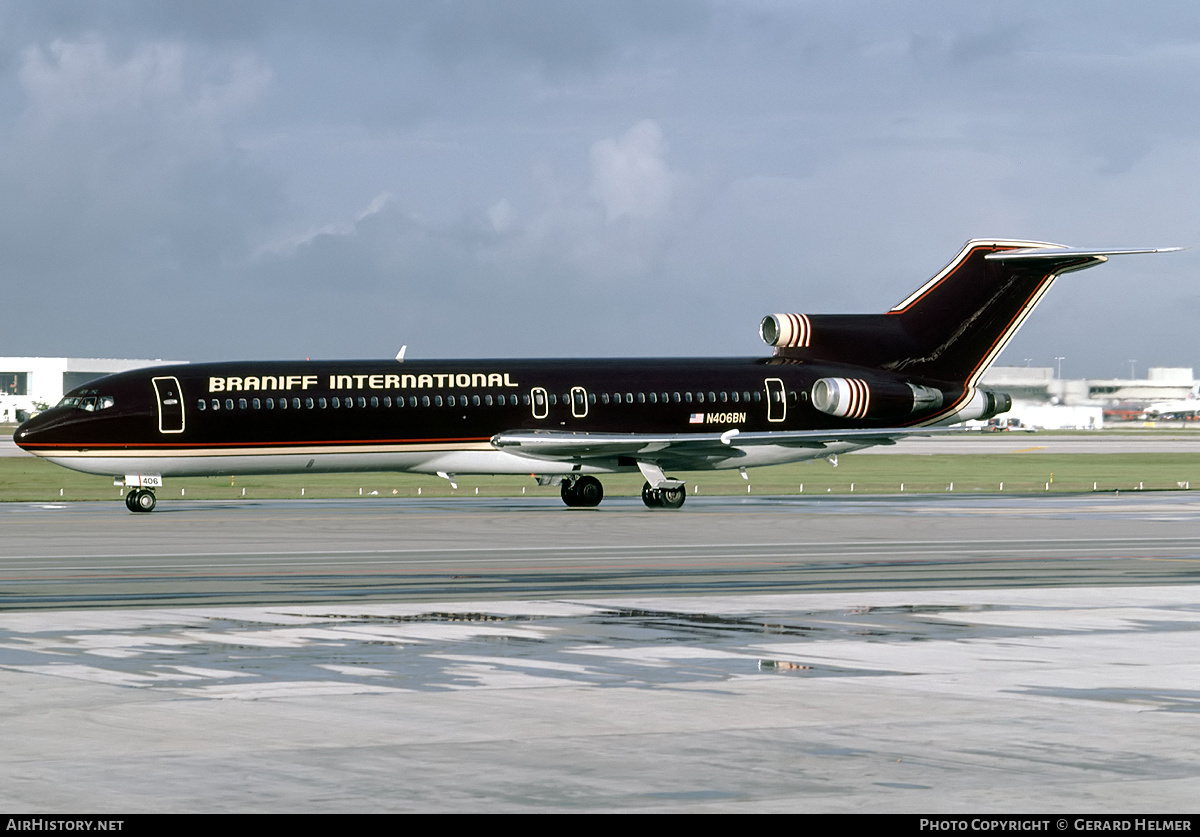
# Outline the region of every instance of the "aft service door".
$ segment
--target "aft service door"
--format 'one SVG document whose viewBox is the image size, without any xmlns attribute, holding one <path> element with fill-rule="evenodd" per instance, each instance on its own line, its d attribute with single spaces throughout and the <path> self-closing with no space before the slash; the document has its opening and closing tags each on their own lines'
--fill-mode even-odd
<svg viewBox="0 0 1200 837">
<path fill-rule="evenodd" d="M 775 378 L 765 379 L 768 408 L 768 422 L 783 422 L 786 416 L 786 402 L 784 385 L 781 379 Z"/>
<path fill-rule="evenodd" d="M 159 432 L 164 433 L 181 433 L 184 429 L 184 412 L 182 394 L 178 380 L 174 377 L 154 377 L 152 381 L 157 397 Z"/>
<path fill-rule="evenodd" d="M 588 399 L 586 390 L 582 387 L 578 386 L 573 386 L 570 393 L 572 416 L 575 418 L 583 418 L 587 416 L 588 412 Z"/>
<path fill-rule="evenodd" d="M 541 387 L 535 387 L 531 389 L 531 398 L 532 414 L 535 419 L 544 419 L 548 416 L 549 408 L 549 403 L 547 391 Z"/>
</svg>

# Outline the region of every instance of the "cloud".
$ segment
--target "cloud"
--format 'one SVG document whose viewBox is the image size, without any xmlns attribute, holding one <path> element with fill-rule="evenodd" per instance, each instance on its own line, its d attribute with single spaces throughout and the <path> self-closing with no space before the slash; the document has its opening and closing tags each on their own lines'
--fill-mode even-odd
<svg viewBox="0 0 1200 837">
<path fill-rule="evenodd" d="M 172 294 L 182 303 L 199 277 L 242 255 L 248 238 L 278 209 L 278 189 L 265 172 L 251 170 L 241 162 L 232 138 L 232 122 L 266 90 L 271 76 L 259 63 L 234 55 L 218 61 L 198 60 L 183 44 L 151 43 L 117 55 L 102 37 L 91 35 L 76 41 L 56 40 L 24 49 L 16 78 L 22 95 L 22 112 L 0 141 L 0 243 L 17 300 L 27 299 L 35 316 L 21 327 L 31 347 L 52 342 L 44 298 L 70 300 L 52 311 L 57 329 L 68 323 L 91 340 L 162 318 L 156 307 Z"/>
<path fill-rule="evenodd" d="M 4 337 L 16 353 L 145 353 L 145 334 L 164 346 L 154 354 L 193 356 L 361 354 L 376 336 L 402 332 L 423 354 L 757 352 L 753 327 L 768 310 L 873 311 L 892 304 L 931 274 L 970 236 L 996 234 L 1098 244 L 1193 244 L 1200 221 L 1194 198 L 1200 112 L 1186 106 L 1200 81 L 1195 5 L 1178 3 L 1156 14 L 1114 2 L 1057 5 L 1015 0 L 1002 13 L 961 3 L 867 2 L 857 4 L 507 0 L 309 0 L 189 3 L 0 2 L 0 247 L 8 308 L 36 313 L 7 320 Z M 1183 256 L 1172 256 L 1142 294 L 1121 298 L 1128 323 L 1162 322 L 1150 335 L 1112 327 L 1084 353 L 1091 322 L 1104 322 L 1098 293 L 1086 315 L 1064 317 L 1055 300 L 1077 303 L 1079 280 L 1064 281 L 1022 334 L 1025 356 L 1135 357 L 1128 343 L 1159 341 L 1191 350 L 1189 308 L 1168 301 L 1193 296 Z M 1116 261 L 1081 282 L 1106 290 L 1105 278 L 1149 275 L 1140 261 Z"/>
<path fill-rule="evenodd" d="M 619 139 L 605 139 L 594 143 L 590 153 L 592 172 L 591 195 L 603 205 L 608 221 L 626 217 L 650 219 L 663 217 L 669 211 L 674 189 L 674 178 L 666 162 L 666 142 L 658 125 L 653 120 L 643 120 L 632 127 Z"/>
</svg>

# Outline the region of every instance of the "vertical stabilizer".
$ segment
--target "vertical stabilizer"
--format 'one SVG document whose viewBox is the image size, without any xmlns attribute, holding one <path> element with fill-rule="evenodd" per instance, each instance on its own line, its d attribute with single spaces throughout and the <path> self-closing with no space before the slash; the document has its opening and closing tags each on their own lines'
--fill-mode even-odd
<svg viewBox="0 0 1200 837">
<path fill-rule="evenodd" d="M 972 388 L 1044 295 L 1058 275 L 1104 263 L 1110 255 L 1161 252 L 1166 250 L 1075 249 L 1039 241 L 971 240 L 945 268 L 887 313 L 876 315 L 772 315 L 763 321 L 762 336 L 781 358 L 819 359 L 892 371 L 909 378 L 956 383 Z"/>
</svg>

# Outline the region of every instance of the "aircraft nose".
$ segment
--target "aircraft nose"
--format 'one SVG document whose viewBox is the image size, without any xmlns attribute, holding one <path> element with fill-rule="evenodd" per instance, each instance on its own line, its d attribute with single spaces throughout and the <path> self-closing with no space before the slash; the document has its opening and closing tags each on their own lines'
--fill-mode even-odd
<svg viewBox="0 0 1200 837">
<path fill-rule="evenodd" d="M 51 410 L 34 416 L 22 423 L 13 433 L 13 441 L 19 447 L 27 451 L 39 441 L 46 441 L 48 436 L 55 427 L 61 424 L 63 418 L 57 410 Z"/>
</svg>

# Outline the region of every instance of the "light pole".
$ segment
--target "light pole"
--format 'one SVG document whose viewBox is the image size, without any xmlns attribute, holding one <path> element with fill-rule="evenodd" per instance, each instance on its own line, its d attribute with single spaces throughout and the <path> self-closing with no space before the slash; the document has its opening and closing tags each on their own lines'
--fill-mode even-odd
<svg viewBox="0 0 1200 837">
<path fill-rule="evenodd" d="M 1062 361 L 1066 359 L 1064 356 L 1055 356 L 1056 366 L 1056 378 L 1061 379 L 1061 369 Z"/>
</svg>

